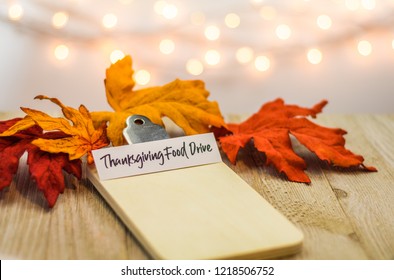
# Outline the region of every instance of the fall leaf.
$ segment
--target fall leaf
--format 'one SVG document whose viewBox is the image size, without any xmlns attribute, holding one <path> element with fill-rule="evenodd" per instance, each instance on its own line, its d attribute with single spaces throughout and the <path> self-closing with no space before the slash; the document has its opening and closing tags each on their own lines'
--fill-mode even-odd
<svg viewBox="0 0 394 280">
<path fill-rule="evenodd" d="M 102 123 L 96 130 L 89 112 L 85 106 L 81 105 L 78 110 L 64 105 L 57 99 L 39 95 L 35 99 L 47 99 L 61 107 L 63 113 L 66 118 L 52 117 L 45 113 L 40 111 L 28 108 L 21 108 L 27 114 L 25 118 L 21 120 L 0 135 L 1 136 L 11 136 L 19 131 L 24 130 L 35 125 L 37 125 L 46 131 L 61 131 L 67 136 L 54 139 L 42 138 L 37 138 L 31 142 L 43 151 L 54 153 L 65 153 L 69 155 L 70 160 L 78 159 L 87 154 L 88 164 L 93 163 L 92 150 L 104 147 L 109 144 L 106 134 L 106 124 Z"/>
<path fill-rule="evenodd" d="M 29 148 L 28 153 L 27 163 L 29 166 L 29 171 L 33 180 L 37 183 L 38 188 L 43 191 L 48 203 L 49 207 L 53 207 L 57 200 L 59 193 L 63 193 L 65 188 L 65 181 L 61 170 L 64 170 L 70 174 L 73 174 L 76 178 L 81 179 L 82 173 L 81 162 L 79 159 L 70 161 L 67 154 L 63 153 L 51 153 L 40 150 L 41 149 L 33 145 Z"/>
<path fill-rule="evenodd" d="M 63 170 L 75 176 L 80 179 L 82 175 L 81 160 L 76 160 L 70 161 L 67 154 L 61 153 L 54 154 L 42 151 L 36 146 L 31 143 L 39 138 L 51 139 L 65 137 L 67 134 L 56 132 L 50 132 L 44 133 L 41 127 L 37 125 L 33 125 L 19 130 L 11 136 L 4 136 L 0 137 L 0 190 L 10 185 L 12 181 L 13 177 L 16 173 L 18 168 L 20 158 L 26 151 L 28 154 L 27 162 L 29 166 L 29 172 L 32 179 L 37 182 L 37 187 L 43 192 L 48 202 L 49 207 L 53 207 L 57 199 L 59 194 L 64 192 L 65 187 L 65 183 L 62 171 Z M 28 123 L 23 119 L 18 118 L 0 122 L 0 133 L 7 131 L 12 127 L 16 126 L 21 128 L 23 124 Z"/>
<path fill-rule="evenodd" d="M 0 138 L 0 190 L 10 185 L 11 181 L 12 183 L 13 176 L 17 171 L 20 157 L 25 153 L 26 147 L 36 135 L 41 133 L 42 130 L 37 126 L 35 126 L 23 132 L 17 134 L 11 137 L 5 137 Z M 19 118 L 6 121 L 0 121 L 0 133 L 4 132 L 10 127 L 14 125 L 22 119 Z"/>
<path fill-rule="evenodd" d="M 219 140 L 222 148 L 231 162 L 235 164 L 239 149 L 244 147 L 250 141 L 252 141 L 256 149 L 266 155 L 266 164 L 272 164 L 280 172 L 286 174 L 287 178 L 292 181 L 309 183 L 310 179 L 304 171 L 306 168 L 306 162 L 293 151 L 289 134 L 293 135 L 297 140 L 320 158 L 332 165 L 345 168 L 359 166 L 363 167 L 366 171 L 376 171 L 375 167 L 368 167 L 363 165 L 364 160 L 362 156 L 354 154 L 345 148 L 345 139 L 343 136 L 347 131 L 337 128 L 327 128 L 316 124 L 305 118 L 308 116 L 314 117 L 321 112 L 327 101 L 323 101 L 317 104 L 312 108 L 304 108 L 292 105 L 285 105 L 283 99 L 278 99 L 262 106 L 259 111 L 241 124 L 227 124 L 227 130 L 232 134 L 225 136 L 219 136 Z"/>
<path fill-rule="evenodd" d="M 122 132 L 125 127 L 127 117 L 134 114 L 138 114 L 146 116 L 153 122 L 163 126 L 162 117 L 166 116 L 174 121 L 178 126 L 182 128 L 187 135 L 208 132 L 211 126 L 220 127 L 225 125 L 217 103 L 206 100 L 210 93 L 205 88 L 204 84 L 201 80 L 183 81 L 177 79 L 170 83 L 163 86 L 152 87 L 139 90 L 134 90 L 135 83 L 132 77 L 133 72 L 132 67 L 132 61 L 130 55 L 125 57 L 109 67 L 106 72 L 106 78 L 105 82 L 106 94 L 108 102 L 115 112 L 92 112 L 91 114 L 95 124 L 99 124 L 103 122 L 109 122 L 108 129 L 108 137 L 115 146 L 124 144 Z"/>
</svg>

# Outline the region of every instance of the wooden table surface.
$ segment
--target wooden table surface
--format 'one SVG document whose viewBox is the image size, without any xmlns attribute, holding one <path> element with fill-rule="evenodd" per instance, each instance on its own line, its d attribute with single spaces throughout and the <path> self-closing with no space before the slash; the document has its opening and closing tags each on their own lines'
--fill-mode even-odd
<svg viewBox="0 0 394 280">
<path fill-rule="evenodd" d="M 375 166 L 379 172 L 373 173 L 351 170 L 340 170 L 330 167 L 316 159 L 314 155 L 295 142 L 294 147 L 298 154 L 306 159 L 308 166 L 307 172 L 313 182 L 309 185 L 289 182 L 271 167 L 262 166 L 261 156 L 249 146 L 239 156 L 237 165 L 233 166 L 223 157 L 224 161 L 252 187 L 299 228 L 304 234 L 305 238 L 302 252 L 285 258 L 292 259 L 394 259 L 394 115 L 335 115 L 321 114 L 315 121 L 325 126 L 342 128 L 348 131 L 346 148 L 364 156 L 366 165 Z M 25 163 L 21 161 L 21 166 L 10 187 L 0 191 L 0 258 L 23 259 L 150 259 L 148 255 L 94 188 L 87 180 L 75 181 L 71 176 L 67 177 L 68 187 L 58 200 L 53 209 L 48 209 L 42 194 L 29 179 Z M 0 120 L 9 119 L 11 115 L 2 113 Z M 228 119 L 233 122 L 239 120 L 240 116 L 232 116 Z"/>
</svg>

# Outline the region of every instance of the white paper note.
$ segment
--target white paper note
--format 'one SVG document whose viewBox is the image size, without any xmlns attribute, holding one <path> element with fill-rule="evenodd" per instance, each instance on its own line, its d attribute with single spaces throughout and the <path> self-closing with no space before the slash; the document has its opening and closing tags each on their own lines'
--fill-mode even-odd
<svg viewBox="0 0 394 280">
<path fill-rule="evenodd" d="M 101 149 L 93 151 L 93 155 L 100 180 L 105 180 L 143 174 L 175 169 L 214 163 L 222 161 L 218 147 L 213 133 L 201 134 L 174 138 L 122 146 Z"/>
</svg>

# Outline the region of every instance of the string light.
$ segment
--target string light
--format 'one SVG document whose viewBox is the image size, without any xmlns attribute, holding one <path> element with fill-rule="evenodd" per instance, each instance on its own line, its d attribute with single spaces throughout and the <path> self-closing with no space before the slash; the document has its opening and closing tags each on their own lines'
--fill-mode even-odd
<svg viewBox="0 0 394 280">
<path fill-rule="evenodd" d="M 265 72 L 265 71 L 269 70 L 269 69 L 271 65 L 270 59 L 266 56 L 257 56 L 255 59 L 254 64 L 256 69 L 261 72 Z"/>
<path fill-rule="evenodd" d="M 65 12 L 58 12 L 54 14 L 52 18 L 52 23 L 53 27 L 58 29 L 62 28 L 67 24 L 69 17 L 67 13 Z"/>
<path fill-rule="evenodd" d="M 307 58 L 310 63 L 316 65 L 316 64 L 320 64 L 322 60 L 323 56 L 320 50 L 315 48 L 311 48 L 313 49 L 309 49 L 307 53 Z"/>
<path fill-rule="evenodd" d="M 362 5 L 364 9 L 368 10 L 372 10 L 375 9 L 376 5 L 376 4 L 375 0 L 363 0 L 361 1 L 361 5 Z"/>
<path fill-rule="evenodd" d="M 251 62 L 253 59 L 253 50 L 249 47 L 240 47 L 236 52 L 236 58 L 239 63 L 244 64 Z"/>
<path fill-rule="evenodd" d="M 102 19 L 102 23 L 103 27 L 107 29 L 111 29 L 115 27 L 117 24 L 117 20 L 118 22 L 117 16 L 111 13 L 104 15 Z"/>
<path fill-rule="evenodd" d="M 187 72 L 188 72 L 193 75 L 196 76 L 200 75 L 204 71 L 204 67 L 202 63 L 197 59 L 190 59 L 187 61 L 186 68 Z"/>
<path fill-rule="evenodd" d="M 212 66 L 216 65 L 220 63 L 221 57 L 220 53 L 217 51 L 212 49 L 207 51 L 204 57 L 207 64 Z"/>
<path fill-rule="evenodd" d="M 319 28 L 324 29 L 322 30 L 327 30 L 331 28 L 332 24 L 332 22 L 331 18 L 327 15 L 322 15 L 318 16 L 316 21 Z"/>
<path fill-rule="evenodd" d="M 164 39 L 160 41 L 159 48 L 160 52 L 167 55 L 173 53 L 175 49 L 175 44 L 172 40 L 168 39 Z"/>
<path fill-rule="evenodd" d="M 365 56 L 369 56 L 372 52 L 372 46 L 370 42 L 365 40 L 362 40 L 361 42 L 360 40 L 357 46 L 358 51 L 361 55 Z"/>
<path fill-rule="evenodd" d="M 57 45 L 54 50 L 54 55 L 57 60 L 66 60 L 69 55 L 69 49 L 66 45 L 62 44 L 58 45 Z"/>
<path fill-rule="evenodd" d="M 150 82 L 151 76 L 150 72 L 146 70 L 142 69 L 137 71 L 134 73 L 134 78 L 135 82 L 139 85 L 146 85 Z"/>
<path fill-rule="evenodd" d="M 116 63 L 117 61 L 122 59 L 123 57 L 124 59 L 125 54 L 120 50 L 116 50 L 112 51 L 110 55 L 110 59 L 111 63 Z"/>
<path fill-rule="evenodd" d="M 212 41 L 217 40 L 220 36 L 220 30 L 217 26 L 213 25 L 211 25 L 206 27 L 204 32 L 205 36 L 207 39 Z"/>
<path fill-rule="evenodd" d="M 22 18 L 23 14 L 23 9 L 21 5 L 17 4 L 14 4 L 10 6 L 8 10 L 8 15 L 11 20 L 16 21 L 20 20 Z"/>
<path fill-rule="evenodd" d="M 178 10 L 176 6 L 172 4 L 166 4 L 163 8 L 162 12 L 162 16 L 167 19 L 173 19 L 177 16 L 178 12 Z"/>
<path fill-rule="evenodd" d="M 286 40 L 290 38 L 291 34 L 291 30 L 289 26 L 285 24 L 280 24 L 276 29 L 276 34 L 278 38 L 282 40 Z"/>
<path fill-rule="evenodd" d="M 231 28 L 235 28 L 239 26 L 240 24 L 240 19 L 239 15 L 238 15 L 234 13 L 230 13 L 226 15 L 225 19 L 225 23 L 227 27 Z"/>
<path fill-rule="evenodd" d="M 274 41 L 273 45 L 262 44 L 265 49 L 259 51 L 274 53 L 283 53 L 289 55 L 300 50 L 304 50 L 305 43 L 302 37 L 296 38 L 298 33 L 291 30 L 297 31 L 302 21 L 294 21 L 294 25 L 280 24 L 273 28 L 274 33 L 265 32 L 264 36 L 272 36 L 266 38 L 268 43 L 274 36 L 281 40 L 287 40 L 292 36 L 292 41 L 282 45 Z M 244 65 L 253 62 L 257 71 L 265 72 L 271 68 L 271 60 L 266 56 L 255 57 L 255 51 L 259 46 L 256 42 L 256 46 L 238 48 L 233 56 L 234 61 Z M 70 40 L 69 35 L 76 40 L 95 41 L 101 41 L 101 34 L 90 37 L 78 34 L 73 35 L 69 30 L 60 30 L 67 25 L 71 15 L 63 11 L 57 11 L 54 6 L 52 13 L 52 27 L 58 29 L 56 35 L 62 36 Z M 216 50 L 208 50 L 201 60 L 195 59 L 188 60 L 185 66 L 187 72 L 192 75 L 200 75 L 205 71 L 204 67 L 218 65 L 222 59 L 221 53 Z M 333 30 L 324 38 L 322 34 L 316 35 L 317 40 L 311 41 L 320 46 L 325 45 L 331 47 L 338 43 L 343 43 L 359 35 L 360 29 L 353 31 L 350 27 L 348 31 L 339 34 L 338 29 Z M 258 0 L 250 0 L 253 5 L 252 9 L 264 20 L 271 21 L 278 19 L 279 11 L 281 18 L 285 19 L 286 14 L 282 14 L 281 5 L 266 5 L 272 1 Z M 330 16 L 326 14 L 316 14 L 317 9 L 312 9 L 308 15 L 312 20 L 316 17 L 316 26 L 324 31 L 332 28 L 333 22 L 345 21 L 341 16 L 342 10 L 336 11 L 330 8 Z M 369 11 L 376 9 L 377 0 L 332 0 L 341 8 L 345 7 L 348 11 L 356 11 L 362 9 L 367 11 L 359 11 L 363 16 Z M 204 36 L 206 40 L 215 41 L 223 38 L 224 43 L 228 42 L 235 43 L 231 46 L 240 46 L 240 42 L 233 42 L 227 37 L 230 32 L 219 29 L 221 22 L 215 22 L 204 29 Z M 162 0 L 157 0 L 153 7 L 156 14 L 167 19 L 175 19 L 178 15 L 178 6 Z M 362 32 L 374 32 L 376 28 L 387 29 L 390 24 L 383 19 L 376 13 L 371 13 L 370 20 L 362 25 Z M 8 18 L 13 21 L 19 21 L 29 10 L 24 11 L 23 7 L 17 3 L 8 7 Z M 312 48 L 306 51 L 306 60 L 312 64 L 320 64 L 324 58 L 320 49 Z M 224 18 L 224 25 L 229 28 L 237 28 L 244 18 L 235 13 L 228 13 Z M 158 48 L 159 52 L 166 55 L 174 53 L 175 49 L 174 40 L 166 38 L 160 41 Z M 112 29 L 118 25 L 118 18 L 115 14 L 109 13 L 103 16 L 101 24 L 106 29 Z M 28 24 L 32 22 L 30 16 L 28 20 L 16 23 L 27 28 L 36 29 L 46 36 L 52 36 L 54 31 L 47 32 L 43 24 Z M 371 42 L 364 40 L 357 43 L 357 50 L 360 55 L 367 56 L 372 53 L 372 46 Z M 53 50 L 57 60 L 64 60 L 68 58 L 70 50 L 66 45 L 59 45 Z M 205 24 L 206 18 L 204 13 L 197 11 L 190 14 L 190 24 L 200 26 Z M 138 71 L 141 86 L 149 83 L 151 77 L 149 71 Z M 124 57 L 124 53 L 118 49 L 110 53 L 110 59 L 112 63 Z M 359 24 L 358 20 L 352 15 L 346 18 L 347 27 Z M 130 30 L 119 31 L 112 38 L 127 38 Z M 318 1 L 308 1 L 304 0 L 303 7 L 311 6 Z M 134 0 L 118 0 L 123 5 L 129 4 Z M 271 29 L 273 23 L 263 23 Z M 200 44 L 194 36 L 184 37 L 191 38 Z M 170 33 L 174 25 L 168 25 Z M 173 32 L 170 36 L 176 36 L 178 32 Z M 394 39 L 390 45 L 394 50 Z M 285 50 L 293 48 L 294 52 Z M 117 46 L 111 45 L 110 50 Z M 201 28 L 194 28 L 200 32 Z M 146 36 L 152 36 L 148 32 Z M 108 54 L 108 48 L 104 53 Z M 153 40 L 158 42 L 157 37 Z M 314 29 L 310 34 L 314 34 Z"/>
</svg>

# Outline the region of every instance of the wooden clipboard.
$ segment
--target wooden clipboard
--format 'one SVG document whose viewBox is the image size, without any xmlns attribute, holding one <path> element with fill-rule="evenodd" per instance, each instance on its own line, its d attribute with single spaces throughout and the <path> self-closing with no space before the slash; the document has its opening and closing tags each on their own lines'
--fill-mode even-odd
<svg viewBox="0 0 394 280">
<path fill-rule="evenodd" d="M 273 258 L 293 254 L 299 251 L 302 247 L 303 235 L 298 229 L 245 182 L 224 163 L 217 163 L 129 177 L 104 181 L 100 181 L 95 167 L 88 167 L 87 176 L 108 203 L 154 259 L 262 259 Z"/>
</svg>

